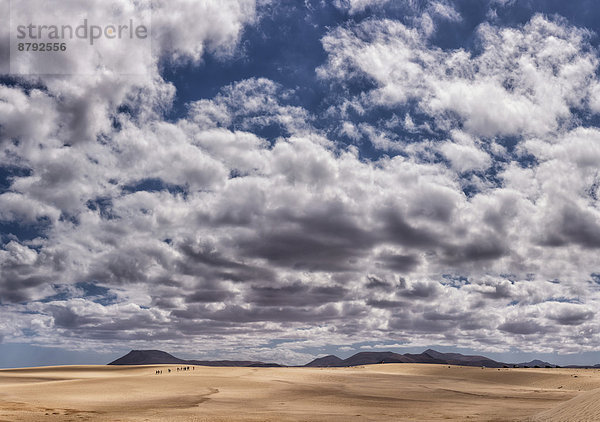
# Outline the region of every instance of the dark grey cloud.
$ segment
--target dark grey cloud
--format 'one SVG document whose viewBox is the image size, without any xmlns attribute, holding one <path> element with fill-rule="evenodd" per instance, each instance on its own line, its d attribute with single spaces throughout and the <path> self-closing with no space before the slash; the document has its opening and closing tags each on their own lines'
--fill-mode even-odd
<svg viewBox="0 0 600 422">
<path fill-rule="evenodd" d="M 591 212 L 587 210 L 583 210 L 571 204 L 566 204 L 560 212 L 558 220 L 552 226 L 548 227 L 548 233 L 545 234 L 542 243 L 549 246 L 559 247 L 567 245 L 571 243 L 580 245 L 587 248 L 596 248 L 600 247 L 600 224 L 598 218 Z"/>
<path fill-rule="evenodd" d="M 99 324 L 103 322 L 102 319 L 78 315 L 75 311 L 64 306 L 51 306 L 46 309 L 53 318 L 55 327 L 59 328 L 85 330 L 86 326 Z"/>
<path fill-rule="evenodd" d="M 549 319 L 555 321 L 561 325 L 573 326 L 577 326 L 582 324 L 590 320 L 594 317 L 595 313 L 592 311 L 581 306 L 571 306 L 566 308 L 559 308 L 550 312 L 548 316 Z"/>
<path fill-rule="evenodd" d="M 236 244 L 245 256 L 264 259 L 272 264 L 294 268 L 316 271 L 343 271 L 353 269 L 356 259 L 365 256 L 376 243 L 376 239 L 372 233 L 360 224 L 358 216 L 350 214 L 340 202 L 322 202 L 312 209 L 305 209 L 300 212 L 296 211 L 293 202 L 286 205 L 290 208 L 266 215 L 268 220 L 254 237 L 237 239 Z"/>
<path fill-rule="evenodd" d="M 505 281 L 496 284 L 492 286 L 494 290 L 484 290 L 480 292 L 483 296 L 492 299 L 508 299 L 512 297 L 514 293 L 509 282 Z"/>
<path fill-rule="evenodd" d="M 177 246 L 179 250 L 184 255 L 184 259 L 178 260 L 175 266 L 177 272 L 182 274 L 199 276 L 203 274 L 205 278 L 212 278 L 230 280 L 236 282 L 259 281 L 267 281 L 275 279 L 275 272 L 270 268 L 266 266 L 260 266 L 247 264 L 225 256 L 224 253 L 218 250 L 216 245 L 210 243 L 186 239 L 181 242 L 177 242 Z"/>
<path fill-rule="evenodd" d="M 405 307 L 406 308 L 410 308 L 410 303 L 399 300 L 389 300 L 381 299 L 383 300 L 372 299 L 368 299 L 366 303 L 370 306 L 381 309 L 397 309 Z"/>
<path fill-rule="evenodd" d="M 236 294 L 226 289 L 206 288 L 198 288 L 191 293 L 185 296 L 185 300 L 187 303 L 206 302 L 214 302 L 219 303 L 227 300 L 232 298 Z"/>
<path fill-rule="evenodd" d="M 509 254 L 509 249 L 504 243 L 503 239 L 489 233 L 465 244 L 454 245 L 446 247 L 443 252 L 443 260 L 450 264 L 470 263 L 474 262 L 496 260 Z"/>
<path fill-rule="evenodd" d="M 439 283 L 434 281 L 428 282 L 422 282 L 418 281 L 411 284 L 409 288 L 404 288 L 397 293 L 405 298 L 422 299 L 431 299 L 435 297 L 440 294 L 441 290 Z"/>
<path fill-rule="evenodd" d="M 438 319 L 439 320 L 429 320 L 417 315 L 411 315 L 406 318 L 393 318 L 390 322 L 390 327 L 394 330 L 404 330 L 416 333 L 442 333 L 444 332 L 451 333 L 455 323 L 451 321 Z"/>
<path fill-rule="evenodd" d="M 292 284 L 279 287 L 266 287 L 252 286 L 249 293 L 244 297 L 248 302 L 257 304 L 259 306 L 288 306 L 295 307 L 310 306 L 312 307 L 334 302 L 341 302 L 347 299 L 350 293 L 349 290 L 341 286 L 332 285 L 328 286 L 313 286 L 303 285 L 300 281 Z"/>
<path fill-rule="evenodd" d="M 513 320 L 507 321 L 498 326 L 499 330 L 509 333 L 527 335 L 543 333 L 549 330 L 545 327 L 533 320 L 523 319 L 525 320 Z"/>
<path fill-rule="evenodd" d="M 367 284 L 366 282 L 365 287 L 368 289 L 380 289 L 385 291 L 389 291 L 393 290 L 394 286 L 394 284 L 382 279 L 372 275 L 368 275 L 366 278 Z"/>
<path fill-rule="evenodd" d="M 381 266 L 387 269 L 401 273 L 405 273 L 410 272 L 418 266 L 420 261 L 419 257 L 415 255 L 406 255 L 390 253 L 383 253 L 375 258 L 381 263 Z"/>
<path fill-rule="evenodd" d="M 392 207 L 389 207 L 378 212 L 378 217 L 382 224 L 381 231 L 387 235 L 387 240 L 407 247 L 426 248 L 430 248 L 440 244 L 441 240 L 439 236 L 433 231 L 426 227 L 415 227 L 409 223 L 403 215 Z"/>
</svg>

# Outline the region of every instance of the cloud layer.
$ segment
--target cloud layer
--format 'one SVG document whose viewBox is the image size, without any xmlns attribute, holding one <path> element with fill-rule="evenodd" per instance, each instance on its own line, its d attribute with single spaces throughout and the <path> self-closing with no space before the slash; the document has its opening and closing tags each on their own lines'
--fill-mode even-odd
<svg viewBox="0 0 600 422">
<path fill-rule="evenodd" d="M 219 88 L 216 95 L 188 103 L 184 115 L 167 117 L 177 93 L 160 69 L 192 62 L 200 68 L 206 55 L 223 63 L 243 57 L 244 27 L 260 28 L 263 3 L 232 1 L 218 8 L 182 0 L 154 10 L 156 59 L 145 77 L 135 79 L 110 72 L 89 76 L 24 77 L 0 86 L 1 167 L 0 221 L 3 228 L 0 257 L 0 339 L 83 349 L 149 345 L 212 354 L 304 362 L 311 348 L 371 341 L 416 345 L 443 344 L 489 351 L 574 352 L 597 349 L 600 339 L 595 314 L 600 299 L 597 254 L 600 243 L 599 183 L 600 132 L 591 122 L 600 109 L 597 53 L 589 32 L 562 19 L 535 14 L 525 24 L 509 26 L 484 21 L 475 29 L 473 47 L 447 50 L 430 41 L 440 21 L 461 25 L 462 18 L 450 3 L 428 2 L 410 22 L 374 16 L 350 20 L 326 31 L 320 41 L 326 57 L 315 71 L 328 105 L 322 113 L 297 102 L 296 88 L 262 77 L 241 78 Z M 351 2 L 336 5 L 352 17 L 387 2 Z"/>
</svg>

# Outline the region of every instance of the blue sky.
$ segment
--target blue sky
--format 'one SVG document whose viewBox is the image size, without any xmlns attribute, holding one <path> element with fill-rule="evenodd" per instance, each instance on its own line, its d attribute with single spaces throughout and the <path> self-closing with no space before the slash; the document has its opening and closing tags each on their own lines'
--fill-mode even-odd
<svg viewBox="0 0 600 422">
<path fill-rule="evenodd" d="M 316 355 L 334 353 L 344 357 L 363 350 L 418 351 L 429 347 L 483 354 L 507 361 L 523 361 L 534 355 L 558 363 L 598 363 L 600 339 L 596 315 L 600 299 L 597 254 L 600 243 L 600 147 L 599 8 L 590 1 L 419 1 L 353 0 L 286 2 L 271 0 L 232 0 L 212 3 L 179 0 L 152 4 L 152 61 L 145 61 L 144 49 L 121 44 L 105 44 L 61 56 L 32 56 L 21 75 L 5 74 L 0 81 L 0 351 L 6 352 L 0 366 L 105 362 L 132 349 L 162 349 L 181 357 L 258 359 L 293 364 L 309 362 Z M 112 10 L 97 0 L 87 10 L 90 22 L 108 21 L 116 9 L 137 16 L 129 1 L 120 0 Z M 42 75 L 50 60 L 66 69 L 63 75 Z M 21 19 L 30 12 L 23 2 L 10 11 Z M 6 28 L 0 54 L 5 58 L 11 29 Z M 64 9 L 61 20 L 77 19 L 79 15 Z"/>
</svg>

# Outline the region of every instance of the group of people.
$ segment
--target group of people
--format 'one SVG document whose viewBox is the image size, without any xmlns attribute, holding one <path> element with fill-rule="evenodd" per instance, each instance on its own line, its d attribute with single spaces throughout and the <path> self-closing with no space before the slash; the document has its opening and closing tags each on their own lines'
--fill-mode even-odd
<svg viewBox="0 0 600 422">
<path fill-rule="evenodd" d="M 187 366 L 185 367 L 176 367 L 177 371 L 187 371 L 191 369 L 194 370 L 196 369 L 193 367 Z M 158 370 L 158 368 L 155 372 L 156 375 L 162 374 L 163 372 L 162 370 Z M 171 371 L 171 369 L 167 369 L 168 373 L 172 372 Z"/>
</svg>

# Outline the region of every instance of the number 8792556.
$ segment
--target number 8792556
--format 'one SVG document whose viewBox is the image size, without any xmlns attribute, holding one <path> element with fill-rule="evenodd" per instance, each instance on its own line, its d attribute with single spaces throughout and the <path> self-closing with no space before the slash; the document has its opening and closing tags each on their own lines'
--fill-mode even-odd
<svg viewBox="0 0 600 422">
<path fill-rule="evenodd" d="M 17 48 L 18 51 L 23 51 L 46 52 L 53 52 L 66 51 L 67 47 L 66 43 L 56 43 L 58 42 L 50 43 L 51 42 L 45 43 L 37 43 L 18 43 Z"/>
</svg>

